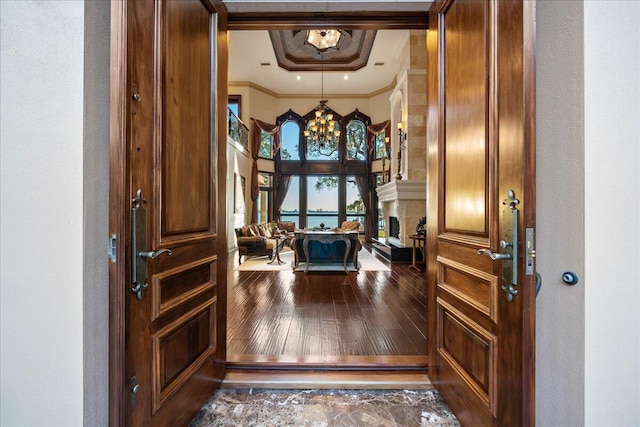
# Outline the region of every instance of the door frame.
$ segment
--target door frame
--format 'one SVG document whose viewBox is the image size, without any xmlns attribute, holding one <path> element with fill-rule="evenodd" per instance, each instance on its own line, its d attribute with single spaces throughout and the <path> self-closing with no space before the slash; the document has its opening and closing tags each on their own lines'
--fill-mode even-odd
<svg viewBox="0 0 640 427">
<path fill-rule="evenodd" d="M 127 255 L 130 233 L 127 227 L 131 206 L 131 189 L 128 180 L 129 160 L 127 154 L 127 106 L 130 99 L 127 82 L 127 0 L 111 2 L 110 79 L 109 228 L 109 232 L 116 244 L 111 254 L 112 259 L 109 263 L 109 426 L 126 426 L 126 400 L 129 395 L 126 386 L 126 352 L 125 348 L 126 328 L 126 303 L 130 284 L 127 275 Z M 225 159 L 216 163 L 217 181 L 225 184 L 227 172 L 226 151 L 227 120 L 228 42 L 227 32 L 228 14 L 222 0 L 204 0 L 209 2 L 216 11 L 217 22 L 215 72 L 213 77 L 217 76 L 215 97 L 216 101 L 214 129 L 218 141 L 225 141 L 217 144 L 216 159 Z M 226 306 L 227 273 L 226 268 L 228 254 L 226 230 L 226 184 L 218 187 L 216 205 L 223 208 L 223 215 L 216 215 L 218 264 L 223 267 L 217 269 L 216 276 L 219 290 L 218 301 Z M 217 310 L 216 327 L 218 348 L 215 357 L 226 359 L 226 310 Z"/>
</svg>

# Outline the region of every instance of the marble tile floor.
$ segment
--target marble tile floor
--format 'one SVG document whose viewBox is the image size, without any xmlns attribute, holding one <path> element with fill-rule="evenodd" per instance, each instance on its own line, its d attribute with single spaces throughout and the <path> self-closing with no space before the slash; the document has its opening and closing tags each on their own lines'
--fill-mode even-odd
<svg viewBox="0 0 640 427">
<path fill-rule="evenodd" d="M 419 426 L 430 426 L 447 427 L 460 425 L 436 390 L 432 389 L 422 390 L 278 390 L 256 389 L 219 389 L 203 407 L 195 419 L 191 422 L 190 427 L 221 427 L 225 426 L 242 427 L 285 427 L 319 427 L 400 426 L 404 427 Z"/>
</svg>

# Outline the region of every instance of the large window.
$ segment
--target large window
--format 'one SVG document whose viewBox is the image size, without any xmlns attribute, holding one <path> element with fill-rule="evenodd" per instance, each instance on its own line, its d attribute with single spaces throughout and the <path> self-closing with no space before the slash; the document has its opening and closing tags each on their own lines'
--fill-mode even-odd
<svg viewBox="0 0 640 427">
<path fill-rule="evenodd" d="M 307 176 L 307 227 L 312 228 L 323 226 L 333 228 L 338 227 L 338 203 L 339 199 L 338 182 L 338 178 L 334 176 Z"/>
<path fill-rule="evenodd" d="M 318 132 L 309 132 L 306 136 L 303 130 L 310 130 L 308 121 L 315 119 L 315 109 L 302 116 L 290 110 L 277 117 L 276 124 L 280 127 L 281 147 L 274 166 L 276 175 L 292 178 L 280 209 L 279 216 L 282 221 L 294 221 L 297 227 L 312 229 L 322 225 L 326 228 L 338 227 L 346 220 L 356 220 L 361 224 L 360 231 L 365 232 L 366 215 L 364 203 L 358 184 L 368 180 L 359 181 L 361 177 L 366 177 L 370 172 L 370 167 L 367 163 L 373 156 L 369 156 L 367 142 L 368 127 L 371 123 L 370 118 L 357 110 L 343 117 L 332 111 L 335 122 L 334 127 L 343 131 L 334 142 L 322 140 Z M 366 188 L 367 198 L 371 189 Z"/>
<path fill-rule="evenodd" d="M 283 221 L 292 221 L 296 223 L 296 227 L 302 227 L 300 220 L 300 180 L 299 176 L 293 176 L 288 190 L 280 210 L 280 219 Z"/>
<path fill-rule="evenodd" d="M 366 211 L 364 203 L 361 196 L 360 191 L 357 185 L 355 176 L 347 176 L 346 181 L 346 205 L 345 209 L 346 213 L 346 219 L 349 221 L 356 221 L 360 222 L 359 232 L 364 230 L 365 217 Z"/>
<path fill-rule="evenodd" d="M 280 155 L 282 160 L 300 160 L 299 153 L 299 148 L 300 126 L 294 121 L 289 120 L 281 125 L 281 144 Z"/>
</svg>

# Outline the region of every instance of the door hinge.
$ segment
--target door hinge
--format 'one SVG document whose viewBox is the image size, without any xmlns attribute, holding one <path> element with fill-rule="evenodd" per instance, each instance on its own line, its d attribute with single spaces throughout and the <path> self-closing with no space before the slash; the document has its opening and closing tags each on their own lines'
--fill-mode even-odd
<svg viewBox="0 0 640 427">
<path fill-rule="evenodd" d="M 140 388 L 140 387 L 137 383 L 137 379 L 135 375 L 131 377 L 129 381 L 131 397 L 131 409 L 135 408 L 136 404 L 136 395 Z"/>
<path fill-rule="evenodd" d="M 116 263 L 117 242 L 117 237 L 115 233 L 111 235 L 109 239 L 109 245 L 108 254 L 110 259 L 112 263 Z"/>
</svg>

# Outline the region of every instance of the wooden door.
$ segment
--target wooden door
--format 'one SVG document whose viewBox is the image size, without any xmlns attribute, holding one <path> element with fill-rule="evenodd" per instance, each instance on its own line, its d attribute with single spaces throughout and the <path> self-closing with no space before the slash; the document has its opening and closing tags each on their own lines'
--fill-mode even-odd
<svg viewBox="0 0 640 427">
<path fill-rule="evenodd" d="M 122 320 L 112 318 L 112 339 L 122 340 L 124 349 L 114 344 L 113 374 L 112 401 L 118 408 L 112 411 L 111 425 L 152 426 L 186 426 L 224 377 L 226 330 L 226 239 L 225 235 L 226 115 L 226 85 L 219 85 L 217 69 L 226 67 L 226 38 L 214 5 L 206 0 L 137 0 L 114 2 L 114 77 L 112 91 L 116 98 L 112 160 L 120 169 L 112 170 L 112 183 L 117 188 L 112 194 L 112 222 L 124 242 L 119 253 L 116 283 L 112 313 L 125 315 Z M 132 267 L 140 271 L 146 270 L 147 276 L 133 291 Z M 121 174 L 127 178 L 123 181 L 113 178 Z"/>
<path fill-rule="evenodd" d="M 428 55 L 428 191 L 429 195 L 428 228 L 429 338 L 430 376 L 462 424 L 466 426 L 534 426 L 534 356 L 535 300 L 533 259 L 528 255 L 529 271 L 525 271 L 525 229 L 535 227 L 534 93 L 534 1 L 511 0 L 450 0 L 436 3 L 431 8 L 427 45 Z M 494 253 L 512 253 L 515 248 L 500 245 L 501 239 L 510 244 L 515 210 L 517 217 L 516 261 L 489 258 L 485 249 Z M 509 302 L 503 287 L 517 291 Z M 507 200 L 510 189 L 518 202 Z M 517 269 L 517 281 L 512 278 L 514 265 Z M 534 249 L 532 240 L 526 250 Z"/>
</svg>

